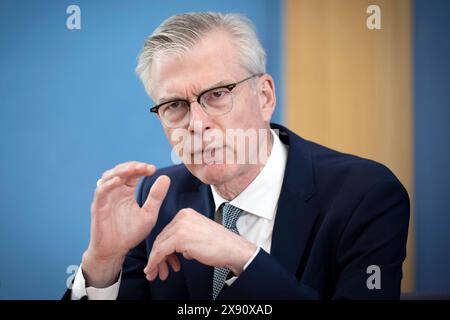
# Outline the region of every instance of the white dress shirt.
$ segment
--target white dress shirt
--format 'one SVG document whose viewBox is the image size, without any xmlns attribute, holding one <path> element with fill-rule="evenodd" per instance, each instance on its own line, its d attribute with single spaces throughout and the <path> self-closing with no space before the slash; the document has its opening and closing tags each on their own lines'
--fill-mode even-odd
<svg viewBox="0 0 450 320">
<path fill-rule="evenodd" d="M 244 267 L 244 271 L 247 268 L 256 256 L 261 248 L 270 254 L 273 228 L 286 165 L 288 149 L 281 141 L 275 132 L 271 130 L 273 141 L 272 150 L 266 164 L 254 180 L 248 185 L 246 189 L 235 198 L 228 203 L 244 211 L 238 219 L 236 224 L 240 235 L 254 244 L 258 247 L 253 255 Z M 80 266 L 75 277 L 72 289 L 71 300 L 77 300 L 86 295 L 90 300 L 102 299 L 100 300 L 116 299 L 119 291 L 121 276 L 117 282 L 106 288 L 100 288 L 86 287 L 84 278 Z M 221 215 L 218 209 L 225 202 L 229 202 L 218 194 L 213 186 L 211 189 L 214 199 L 216 212 L 215 217 L 215 221 L 221 222 Z M 234 277 L 226 281 L 226 285 L 231 285 L 238 277 Z"/>
</svg>

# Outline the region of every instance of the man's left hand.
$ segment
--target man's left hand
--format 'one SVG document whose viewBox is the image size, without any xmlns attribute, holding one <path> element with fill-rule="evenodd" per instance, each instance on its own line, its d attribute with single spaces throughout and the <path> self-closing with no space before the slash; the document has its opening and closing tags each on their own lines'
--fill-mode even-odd
<svg viewBox="0 0 450 320">
<path fill-rule="evenodd" d="M 168 262 L 175 271 L 179 271 L 181 267 L 176 253 L 182 253 L 186 259 L 194 259 L 203 264 L 216 267 L 225 267 L 229 269 L 238 277 L 243 270 L 243 268 L 255 252 L 257 248 L 253 243 L 227 229 L 221 225 L 190 208 L 186 208 L 179 211 L 173 219 L 162 231 L 155 240 L 149 258 L 148 263 L 144 271 L 148 280 L 152 281 L 159 275 L 161 280 L 166 280 L 169 274 Z"/>
</svg>

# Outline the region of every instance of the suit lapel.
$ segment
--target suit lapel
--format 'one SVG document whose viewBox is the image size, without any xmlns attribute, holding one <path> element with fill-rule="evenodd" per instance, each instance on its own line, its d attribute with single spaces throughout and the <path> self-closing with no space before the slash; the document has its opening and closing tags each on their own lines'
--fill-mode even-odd
<svg viewBox="0 0 450 320">
<path fill-rule="evenodd" d="M 318 209 L 309 203 L 309 199 L 314 195 L 315 191 L 312 160 L 310 151 L 304 140 L 294 134 L 285 128 L 277 125 L 271 125 L 276 129 L 280 130 L 280 139 L 289 146 L 288 156 L 283 184 L 278 204 L 278 207 L 273 231 L 271 253 L 290 273 L 296 274 L 305 251 L 309 239 L 319 213 Z"/>
<path fill-rule="evenodd" d="M 202 264 L 195 260 L 187 260 L 180 254 L 180 259 L 186 282 L 190 297 L 190 299 L 204 300 L 208 299 L 212 299 L 212 291 L 213 269 L 212 267 Z M 179 208 L 191 208 L 204 215 L 214 220 L 215 206 L 209 186 L 198 181 L 198 187 L 194 190 L 183 193 L 180 196 Z"/>
<path fill-rule="evenodd" d="M 284 190 L 281 195 L 274 226 L 272 240 L 271 253 L 286 269 L 289 273 L 296 274 L 307 243 L 316 220 L 318 216 L 318 209 L 306 203 L 293 192 L 289 190 Z"/>
</svg>

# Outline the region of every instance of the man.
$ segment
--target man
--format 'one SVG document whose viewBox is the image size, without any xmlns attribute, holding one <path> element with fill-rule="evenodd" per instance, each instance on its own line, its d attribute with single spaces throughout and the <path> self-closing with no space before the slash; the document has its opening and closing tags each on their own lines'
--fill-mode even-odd
<svg viewBox="0 0 450 320">
<path fill-rule="evenodd" d="M 101 175 L 91 208 L 91 238 L 73 285 L 64 297 L 74 299 L 272 299 L 399 299 L 409 217 L 409 198 L 403 186 L 387 168 L 372 161 L 340 153 L 302 139 L 284 127 L 269 123 L 276 104 L 274 80 L 265 71 L 265 54 L 249 21 L 240 15 L 213 13 L 193 13 L 174 16 L 163 22 L 146 41 L 140 55 L 137 70 L 149 94 L 157 104 L 151 110 L 157 114 L 167 137 L 184 164 L 156 170 L 154 166 L 138 162 L 120 164 Z M 252 143 L 235 142 L 239 134 L 228 140 L 230 133 L 256 133 Z M 140 186 L 136 200 L 135 191 L 142 176 L 146 176 Z"/>
</svg>

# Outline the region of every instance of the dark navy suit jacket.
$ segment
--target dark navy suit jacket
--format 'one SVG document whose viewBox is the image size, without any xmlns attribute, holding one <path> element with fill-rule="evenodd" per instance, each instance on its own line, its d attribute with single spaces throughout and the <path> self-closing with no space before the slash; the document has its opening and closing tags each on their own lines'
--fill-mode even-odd
<svg viewBox="0 0 450 320">
<path fill-rule="evenodd" d="M 288 146 L 288 158 L 274 226 L 270 254 L 261 249 L 258 255 L 232 285 L 223 290 L 218 299 L 399 299 L 402 274 L 402 264 L 406 255 L 406 245 L 409 217 L 409 200 L 406 190 L 388 168 L 376 162 L 337 152 L 303 139 L 282 126 L 273 124 L 272 128 L 279 129 L 281 141 Z M 154 176 L 145 178 L 139 190 L 138 203 L 144 203 L 151 186 L 157 176 L 164 174 L 171 178 L 171 186 L 159 214 L 157 224 L 149 235 L 140 245 L 129 252 L 124 263 L 118 299 L 212 299 L 213 268 L 192 260 L 187 260 L 180 255 L 181 271 L 177 273 L 172 271 L 167 280 L 148 282 L 143 272 L 154 240 L 181 208 L 192 208 L 210 218 L 214 218 L 214 203 L 210 188 L 192 175 L 183 164 L 159 170 Z M 373 274 L 367 268 L 373 264 L 380 268 L 380 289 L 367 287 L 368 278 Z"/>
</svg>

